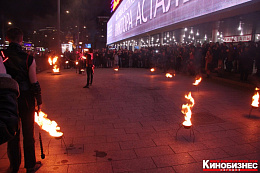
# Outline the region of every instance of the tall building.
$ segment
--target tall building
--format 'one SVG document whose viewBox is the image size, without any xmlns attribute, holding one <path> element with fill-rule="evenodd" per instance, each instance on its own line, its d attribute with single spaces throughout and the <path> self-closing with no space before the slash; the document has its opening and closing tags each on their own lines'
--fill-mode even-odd
<svg viewBox="0 0 260 173">
<path fill-rule="evenodd" d="M 164 0 L 160 1 L 154 0 L 137 0 L 133 1 L 122 1 L 113 14 L 108 23 L 107 28 L 107 44 L 117 47 L 126 47 L 132 49 L 135 47 L 142 47 L 168 45 L 178 42 L 179 43 L 201 43 L 205 41 L 210 42 L 237 42 L 260 41 L 260 2 L 257 0 L 231 0 L 227 1 L 211 0 Z"/>
<path fill-rule="evenodd" d="M 33 31 L 32 35 L 30 36 L 30 40 L 34 43 L 35 47 L 43 47 L 49 50 L 56 50 L 57 48 L 58 42 L 57 38 L 58 39 L 57 29 L 54 27 L 48 27 Z"/>
<path fill-rule="evenodd" d="M 107 47 L 106 46 L 107 30 L 107 23 L 109 19 L 109 16 L 98 16 L 97 19 L 97 30 L 95 38 L 96 44 L 96 46 L 94 46 L 98 49 Z"/>
</svg>

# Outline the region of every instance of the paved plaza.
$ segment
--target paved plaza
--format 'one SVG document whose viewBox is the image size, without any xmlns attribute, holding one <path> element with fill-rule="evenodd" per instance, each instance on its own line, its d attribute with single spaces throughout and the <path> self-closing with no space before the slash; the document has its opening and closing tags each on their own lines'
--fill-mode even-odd
<svg viewBox="0 0 260 173">
<path fill-rule="evenodd" d="M 203 79 L 199 87 L 193 87 L 194 77 L 178 74 L 171 79 L 167 79 L 164 73 L 157 71 L 152 74 L 148 69 L 119 69 L 119 73 L 105 68 L 95 70 L 93 85 L 88 88 L 82 88 L 86 83 L 86 74 L 77 74 L 75 69 L 63 69 L 60 75 L 53 75 L 48 71 L 44 71 L 38 74 L 38 79 L 42 87 L 43 106 L 42 111 L 48 114 L 48 118 L 57 122 L 64 134 L 63 139 L 55 139 L 35 125 L 35 133 L 37 160 L 42 160 L 43 166 L 36 172 L 85 173 L 165 173 L 202 173 L 202 163 L 203 159 L 230 160 L 260 160 L 260 109 L 253 109 L 249 119 L 249 114 L 254 88 L 239 86 L 222 82 L 213 78 L 209 79 Z M 179 128 L 185 117 L 181 112 L 181 105 L 188 103 L 184 96 L 190 92 L 196 102 L 192 110 L 192 121 L 193 125 L 191 129 Z M 6 143 L 0 146 L 0 172 L 5 172 L 9 165 L 6 150 Z M 39 131 L 41 131 L 45 159 L 41 159 L 39 139 Z M 20 172 L 26 172 L 22 162 Z"/>
</svg>

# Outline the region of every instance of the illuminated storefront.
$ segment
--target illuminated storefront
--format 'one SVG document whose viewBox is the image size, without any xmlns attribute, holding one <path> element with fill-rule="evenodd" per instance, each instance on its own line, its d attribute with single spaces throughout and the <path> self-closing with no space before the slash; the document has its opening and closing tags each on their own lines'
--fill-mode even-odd
<svg viewBox="0 0 260 173">
<path fill-rule="evenodd" d="M 175 0 L 123 0 L 117 8 L 107 24 L 107 44 L 110 45 L 123 46 L 140 47 L 166 45 L 176 42 L 186 42 L 184 43 L 209 41 L 218 42 L 229 42 L 248 41 L 252 40 L 255 41 L 260 40 L 259 22 L 260 16 L 260 2 L 256 0 Z"/>
</svg>

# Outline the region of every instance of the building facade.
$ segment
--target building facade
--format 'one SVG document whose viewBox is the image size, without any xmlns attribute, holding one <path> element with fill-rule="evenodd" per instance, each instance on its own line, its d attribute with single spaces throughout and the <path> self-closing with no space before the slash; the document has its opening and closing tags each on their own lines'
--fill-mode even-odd
<svg viewBox="0 0 260 173">
<path fill-rule="evenodd" d="M 107 30 L 106 27 L 107 29 L 107 23 L 109 19 L 109 16 L 98 16 L 97 19 L 97 29 L 95 41 L 96 46 L 94 47 L 98 49 L 106 47 Z"/>
<path fill-rule="evenodd" d="M 107 44 L 116 48 L 120 48 L 121 47 L 131 49 L 144 47 L 168 45 L 176 43 L 201 43 L 206 41 L 209 42 L 237 42 L 260 41 L 260 0 L 173 0 L 123 0 L 114 13 L 108 22 L 107 27 Z"/>
</svg>

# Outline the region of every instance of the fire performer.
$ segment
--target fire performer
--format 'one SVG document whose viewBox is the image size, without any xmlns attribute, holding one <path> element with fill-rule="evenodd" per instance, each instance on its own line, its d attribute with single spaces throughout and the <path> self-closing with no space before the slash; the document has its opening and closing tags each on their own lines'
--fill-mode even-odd
<svg viewBox="0 0 260 173">
<path fill-rule="evenodd" d="M 92 85 L 93 79 L 94 68 L 93 61 L 93 53 L 92 49 L 89 49 L 89 53 L 86 53 L 85 55 L 87 59 L 86 58 L 86 63 L 87 79 L 87 84 L 82 88 L 89 88 L 89 85 Z"/>
<path fill-rule="evenodd" d="M 34 57 L 29 55 L 22 50 L 21 44 L 23 40 L 23 32 L 18 28 L 10 28 L 6 34 L 7 39 L 10 43 L 8 49 L 4 51 L 5 56 L 9 58 L 4 64 L 6 68 L 7 73 L 10 74 L 13 79 L 17 81 L 19 85 L 20 95 L 18 99 L 18 104 L 19 116 L 21 119 L 22 125 L 23 139 L 23 143 L 25 167 L 27 170 L 27 172 L 34 172 L 41 167 L 41 162 L 36 162 L 35 151 L 34 127 L 34 123 L 35 101 L 36 99 L 38 110 L 42 109 L 41 108 L 42 101 L 41 94 L 41 88 L 36 76 L 36 63 Z M 14 138 L 8 142 L 7 152 L 10 163 L 9 172 L 18 172 L 21 162 L 20 136 L 20 131 L 18 131 Z"/>
</svg>

